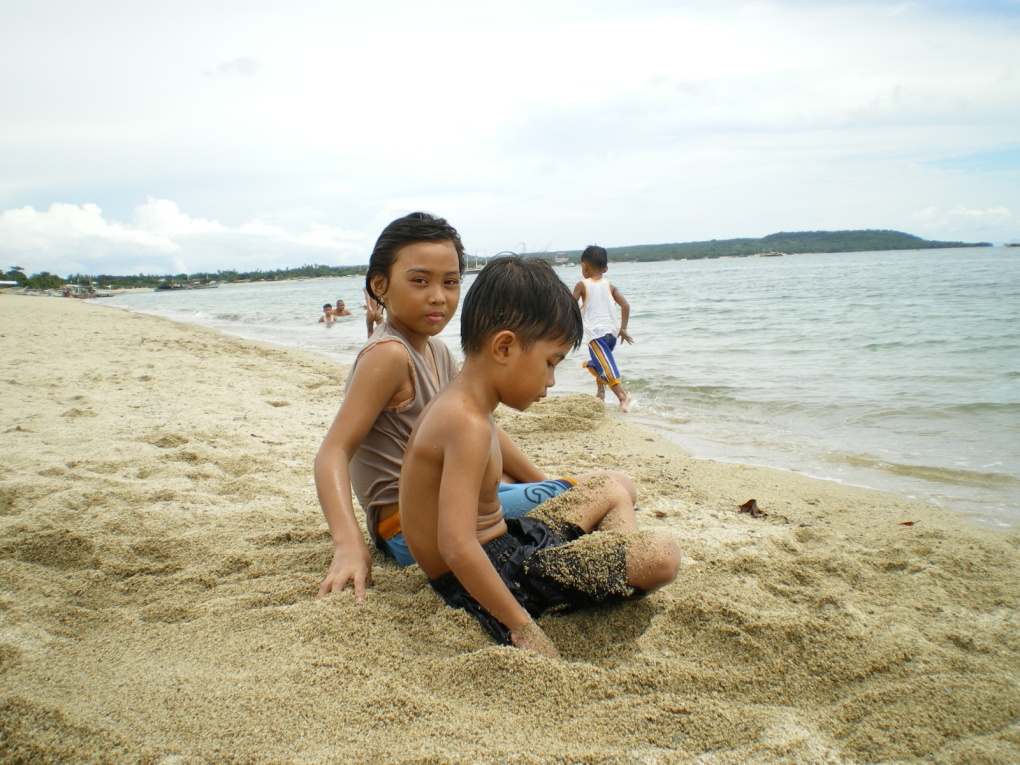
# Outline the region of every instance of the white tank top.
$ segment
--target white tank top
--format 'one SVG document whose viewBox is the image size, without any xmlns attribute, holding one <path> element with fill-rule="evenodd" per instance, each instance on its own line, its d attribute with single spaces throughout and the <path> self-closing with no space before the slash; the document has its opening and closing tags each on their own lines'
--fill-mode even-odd
<svg viewBox="0 0 1020 765">
<path fill-rule="evenodd" d="M 591 340 L 602 337 L 608 334 L 616 334 L 617 326 L 610 282 L 604 278 L 597 280 L 587 278 L 583 280 L 586 288 L 586 296 L 581 308 L 584 331 L 583 343 L 587 345 Z"/>
</svg>

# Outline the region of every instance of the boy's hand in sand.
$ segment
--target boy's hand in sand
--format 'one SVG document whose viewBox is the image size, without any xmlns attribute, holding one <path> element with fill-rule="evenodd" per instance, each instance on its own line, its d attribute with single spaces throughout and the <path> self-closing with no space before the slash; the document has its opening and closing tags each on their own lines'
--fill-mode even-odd
<svg viewBox="0 0 1020 765">
<path fill-rule="evenodd" d="M 338 546 L 334 548 L 334 553 L 330 569 L 326 577 L 321 584 L 318 593 L 318 597 L 323 597 L 328 594 L 343 591 L 349 583 L 353 586 L 355 601 L 363 601 L 366 588 L 371 585 L 371 557 L 367 549 L 362 545 L 359 549 L 351 550 Z"/>
<path fill-rule="evenodd" d="M 536 623 L 531 619 L 521 627 L 510 631 L 511 641 L 515 647 L 531 650 L 549 658 L 558 659 L 559 655 L 557 649 Z"/>
</svg>

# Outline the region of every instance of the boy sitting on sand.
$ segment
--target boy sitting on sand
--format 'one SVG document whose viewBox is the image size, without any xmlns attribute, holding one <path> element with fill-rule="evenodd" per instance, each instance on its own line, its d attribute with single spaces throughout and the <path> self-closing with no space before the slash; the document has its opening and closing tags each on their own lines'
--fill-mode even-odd
<svg viewBox="0 0 1020 765">
<path fill-rule="evenodd" d="M 405 452 L 400 484 L 400 520 L 406 543 L 431 585 L 449 605 L 469 611 L 498 643 L 532 649 L 554 658 L 557 650 L 532 619 L 543 613 L 633 597 L 669 584 L 677 574 L 680 555 L 676 543 L 668 535 L 637 531 L 631 494 L 602 475 L 589 476 L 570 492 L 573 501 L 555 500 L 542 504 L 525 517 L 504 519 L 497 496 L 503 461 L 492 413 L 500 402 L 523 412 L 554 384 L 554 369 L 582 340 L 582 318 L 571 293 L 545 261 L 512 257 L 495 258 L 482 271 L 467 294 L 462 311 L 461 337 L 465 358 L 461 372 L 428 404 L 417 422 Z"/>
</svg>

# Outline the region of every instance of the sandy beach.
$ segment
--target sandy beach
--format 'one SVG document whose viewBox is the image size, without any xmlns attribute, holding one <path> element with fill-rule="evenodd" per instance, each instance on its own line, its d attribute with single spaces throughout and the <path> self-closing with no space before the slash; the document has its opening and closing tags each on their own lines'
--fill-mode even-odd
<svg viewBox="0 0 1020 765">
<path fill-rule="evenodd" d="M 0 310 L 0 763 L 599 763 L 1014 763 L 1020 761 L 1020 533 L 978 529 L 947 511 L 892 495 L 767 469 L 692 459 L 666 440 L 632 425 L 588 395 L 553 397 L 524 413 L 499 411 L 500 421 L 538 465 L 553 476 L 611 467 L 628 472 L 639 486 L 640 523 L 674 535 L 684 554 L 682 572 L 667 594 L 620 606 L 541 620 L 565 660 L 494 646 L 473 619 L 442 604 L 419 572 L 377 559 L 374 588 L 360 605 L 348 593 L 315 599 L 331 550 L 312 482 L 312 459 L 342 397 L 345 369 L 324 357 L 231 338 L 217 332 L 76 300 L 2 295 Z M 753 497 L 765 515 L 742 514 L 738 507 Z"/>
</svg>

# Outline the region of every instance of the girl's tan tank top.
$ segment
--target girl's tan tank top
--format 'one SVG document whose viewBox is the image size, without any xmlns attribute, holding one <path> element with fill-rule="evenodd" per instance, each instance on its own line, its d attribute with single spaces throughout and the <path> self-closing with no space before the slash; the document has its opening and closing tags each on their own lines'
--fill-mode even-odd
<svg viewBox="0 0 1020 765">
<path fill-rule="evenodd" d="M 375 333 L 359 354 L 351 368 L 345 388 L 349 385 L 358 362 L 367 350 L 382 342 L 399 342 L 405 347 L 414 391 L 413 397 L 397 406 L 382 411 L 349 464 L 351 483 L 358 500 L 365 513 L 368 532 L 373 542 L 378 545 L 380 540 L 377 529 L 379 507 L 398 502 L 398 485 L 401 463 L 413 426 L 424 407 L 452 378 L 456 372 L 456 365 L 450 349 L 441 341 L 431 337 L 427 343 L 433 354 L 439 379 L 437 386 L 426 357 L 418 353 L 399 332 L 384 324 Z"/>
</svg>

